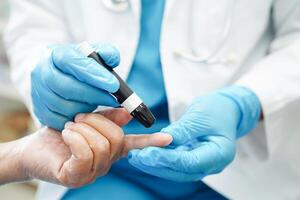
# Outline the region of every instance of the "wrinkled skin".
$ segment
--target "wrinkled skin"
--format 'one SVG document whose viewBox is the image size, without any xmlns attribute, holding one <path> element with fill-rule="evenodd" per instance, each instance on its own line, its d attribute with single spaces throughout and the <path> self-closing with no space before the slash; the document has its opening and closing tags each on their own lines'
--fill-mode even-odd
<svg viewBox="0 0 300 200">
<path fill-rule="evenodd" d="M 112 164 L 123 156 L 127 156 L 127 152 L 132 149 L 141 148 L 148 146 L 165 146 L 171 143 L 172 139 L 171 135 L 161 133 L 142 135 L 125 135 L 120 127 L 127 123 L 132 117 L 123 109 L 112 109 L 101 113 L 81 114 L 75 118 L 75 123 L 71 122 L 67 123 L 62 133 L 49 128 L 43 128 L 36 133 L 24 139 L 21 159 L 22 169 L 28 178 L 35 178 L 69 187 L 79 187 L 83 185 L 94 181 L 99 176 L 105 175 L 109 170 Z"/>
</svg>

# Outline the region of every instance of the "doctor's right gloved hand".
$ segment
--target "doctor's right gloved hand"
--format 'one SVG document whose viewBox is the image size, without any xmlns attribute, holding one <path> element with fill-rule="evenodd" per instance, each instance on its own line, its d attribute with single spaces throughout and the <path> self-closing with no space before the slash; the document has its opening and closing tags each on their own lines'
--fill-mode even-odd
<svg viewBox="0 0 300 200">
<path fill-rule="evenodd" d="M 44 57 L 40 61 L 31 74 L 31 93 L 34 113 L 42 124 L 61 131 L 67 121 L 71 121 L 77 113 L 86 113 L 91 112 L 96 109 L 98 105 L 114 107 L 118 105 L 116 101 L 108 92 L 116 92 L 119 88 L 119 82 L 109 71 L 102 67 L 92 59 L 87 57 L 81 53 L 77 45 L 57 45 L 50 47 L 49 53 Z M 92 45 L 108 66 L 114 67 L 118 66 L 120 59 L 119 53 L 113 46 L 96 44 Z"/>
</svg>

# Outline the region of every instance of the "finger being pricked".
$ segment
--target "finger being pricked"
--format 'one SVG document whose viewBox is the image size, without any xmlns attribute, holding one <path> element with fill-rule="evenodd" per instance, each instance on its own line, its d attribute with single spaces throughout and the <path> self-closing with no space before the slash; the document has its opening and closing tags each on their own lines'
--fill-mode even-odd
<svg viewBox="0 0 300 200">
<path fill-rule="evenodd" d="M 122 152 L 121 156 L 124 157 L 126 157 L 127 156 L 129 151 L 135 149 L 142 149 L 149 146 L 163 147 L 169 145 L 172 141 L 172 136 L 168 134 L 164 133 L 154 133 L 152 134 L 129 134 L 125 136 L 124 146 Z"/>
<path fill-rule="evenodd" d="M 121 108 L 116 109 L 111 109 L 99 112 L 99 113 L 84 114 L 78 115 L 75 119 L 76 124 L 77 122 L 85 123 L 95 129 L 101 134 L 108 140 L 110 146 L 112 161 L 113 162 L 117 160 L 122 157 L 126 156 L 128 152 L 132 149 L 141 149 L 148 146 L 156 146 L 161 147 L 169 145 L 172 141 L 172 136 L 168 134 L 164 133 L 144 134 L 130 134 L 125 136 L 120 126 L 125 125 L 131 118 L 128 112 Z"/>
</svg>

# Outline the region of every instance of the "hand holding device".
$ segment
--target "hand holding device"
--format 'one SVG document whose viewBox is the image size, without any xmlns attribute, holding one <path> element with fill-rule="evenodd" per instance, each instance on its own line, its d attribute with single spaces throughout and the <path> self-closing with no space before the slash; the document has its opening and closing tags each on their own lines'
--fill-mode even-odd
<svg viewBox="0 0 300 200">
<path fill-rule="evenodd" d="M 79 47 L 83 54 L 90 58 L 94 59 L 97 63 L 104 67 L 118 79 L 120 86 L 120 88 L 115 92 L 111 93 L 124 108 L 139 122 L 147 128 L 153 126 L 151 125 L 155 122 L 155 118 L 148 107 L 146 106 L 137 94 L 132 91 L 129 87 L 123 80 L 113 69 L 113 68 L 106 64 L 102 57 L 96 53 L 92 46 L 91 46 L 86 42 L 82 42 Z"/>
<path fill-rule="evenodd" d="M 66 121 L 72 121 L 74 117 L 77 113 L 89 113 L 96 109 L 98 105 L 116 107 L 118 104 L 114 98 L 108 92 L 116 92 L 120 87 L 119 82 L 108 70 L 101 66 L 93 60 L 88 58 L 80 52 L 77 45 L 56 45 L 49 48 L 49 52 L 42 58 L 31 74 L 31 90 L 33 109 L 35 114 L 41 123 L 57 130 L 62 130 Z M 101 56 L 106 64 L 112 67 L 118 66 L 120 58 L 119 53 L 114 47 L 107 45 L 94 44 L 93 46 Z"/>
</svg>

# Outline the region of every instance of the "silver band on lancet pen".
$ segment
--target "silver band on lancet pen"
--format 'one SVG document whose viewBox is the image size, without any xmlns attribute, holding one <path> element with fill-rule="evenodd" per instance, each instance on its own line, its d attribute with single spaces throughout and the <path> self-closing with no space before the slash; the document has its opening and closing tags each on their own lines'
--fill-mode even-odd
<svg viewBox="0 0 300 200">
<path fill-rule="evenodd" d="M 134 93 L 133 93 L 120 105 L 122 106 L 130 113 L 136 109 L 142 102 L 142 100 Z"/>
</svg>

